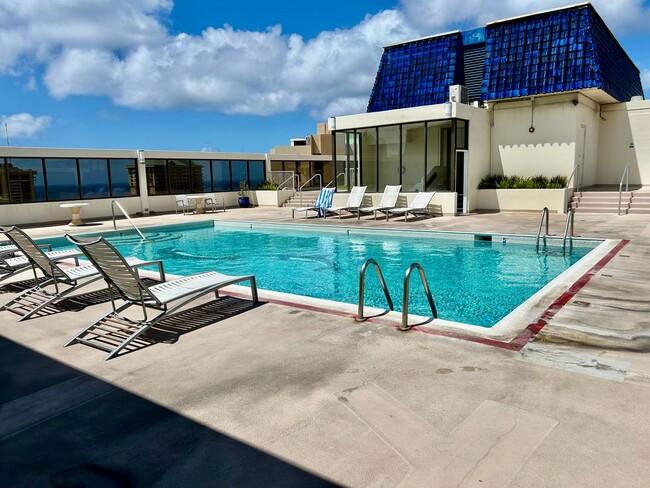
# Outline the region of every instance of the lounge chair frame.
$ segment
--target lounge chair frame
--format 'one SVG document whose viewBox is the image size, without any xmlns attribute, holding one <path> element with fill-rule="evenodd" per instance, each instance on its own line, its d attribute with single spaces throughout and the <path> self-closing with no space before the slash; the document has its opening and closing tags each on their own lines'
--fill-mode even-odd
<svg viewBox="0 0 650 488">
<path fill-rule="evenodd" d="M 26 320 L 47 307 L 59 301 L 72 292 L 101 279 L 101 274 L 90 264 L 80 264 L 78 258 L 84 254 L 77 249 L 45 252 L 22 230 L 14 226 L 12 227 L 0 227 L 0 232 L 6 235 L 25 256 L 8 259 L 8 263 L 27 261 L 33 272 L 35 283 L 32 287 L 22 292 L 0 307 L 0 310 L 7 310 L 21 315 L 20 321 Z M 142 261 L 135 258 L 127 258 L 133 266 L 141 266 L 150 265 L 156 263 Z M 58 261 L 67 258 L 74 259 L 75 267 L 62 267 Z M 45 279 L 39 283 L 38 270 L 44 275 Z M 54 293 L 45 289 L 51 284 L 54 288 Z M 63 286 L 69 287 L 64 291 Z"/>
<path fill-rule="evenodd" d="M 229 276 L 214 272 L 201 273 L 180 278 L 165 282 L 164 269 L 160 261 L 160 271 L 161 283 L 150 286 L 142 280 L 137 269 L 131 266 L 114 247 L 103 238 L 93 239 L 83 239 L 65 235 L 69 240 L 78 246 L 99 271 L 109 286 L 112 308 L 113 310 L 83 329 L 68 342 L 66 346 L 79 342 L 108 351 L 107 360 L 116 355 L 147 330 L 163 319 L 192 301 L 212 292 L 218 297 L 220 288 L 244 281 L 250 281 L 253 304 L 258 302 L 258 294 L 254 275 L 240 276 Z M 121 313 L 135 304 L 140 306 L 144 317 L 140 320 L 124 317 Z M 147 309 L 159 310 L 162 312 L 150 319 L 147 313 Z M 117 306 L 116 297 L 124 301 L 123 305 Z M 170 306 L 171 302 L 178 302 Z"/>
<path fill-rule="evenodd" d="M 295 219 L 295 212 L 305 212 L 305 218 L 308 218 L 308 211 L 314 211 L 320 214 L 322 212 L 326 213 L 327 209 L 332 206 L 331 205 L 334 192 L 334 188 L 328 188 L 326 187 L 321 189 L 314 206 L 306 207 L 301 207 L 292 209 L 292 219 Z"/>
<path fill-rule="evenodd" d="M 380 212 L 386 213 L 386 211 L 395 208 L 395 206 L 401 190 L 401 185 L 387 185 L 384 190 L 381 200 L 378 206 L 364 207 L 357 208 L 357 219 L 360 220 L 361 213 L 374 214 L 374 220 L 377 220 L 377 213 Z"/>
<path fill-rule="evenodd" d="M 339 220 L 344 211 L 354 214 L 356 212 L 358 218 L 358 211 L 363 200 L 367 186 L 353 186 L 345 206 L 330 207 L 325 209 L 324 219 L 330 213 L 338 215 Z"/>
<path fill-rule="evenodd" d="M 417 215 L 427 215 L 434 218 L 434 215 L 428 208 L 432 199 L 436 192 L 433 192 L 421 192 L 417 194 L 409 207 L 394 208 L 386 210 L 386 221 L 389 220 L 390 215 L 404 215 L 404 222 L 407 222 L 407 218 L 409 214 L 416 216 Z"/>
</svg>

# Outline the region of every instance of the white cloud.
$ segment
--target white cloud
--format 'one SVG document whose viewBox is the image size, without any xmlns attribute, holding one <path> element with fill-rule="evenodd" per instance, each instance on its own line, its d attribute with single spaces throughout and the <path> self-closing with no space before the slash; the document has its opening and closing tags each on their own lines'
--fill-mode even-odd
<svg viewBox="0 0 650 488">
<path fill-rule="evenodd" d="M 51 117 L 47 116 L 39 116 L 35 117 L 27 113 L 19 113 L 11 115 L 0 115 L 0 125 L 4 134 L 5 124 L 9 139 L 18 138 L 32 138 L 49 127 L 51 123 Z"/>
<path fill-rule="evenodd" d="M 139 109 L 191 109 L 216 111 L 225 113 L 266 115 L 303 109 L 317 118 L 365 110 L 384 45 L 433 34 L 452 28 L 483 25 L 488 21 L 565 5 L 567 0 L 466 0 L 461 5 L 455 0 L 402 0 L 397 8 L 370 15 L 353 28 L 323 32 L 309 41 L 296 34 L 284 34 L 279 25 L 260 32 L 238 30 L 230 26 L 210 27 L 199 35 L 171 35 L 165 23 L 173 8 L 172 0 L 47 0 L 0 0 L 0 72 L 33 79 L 34 73 L 45 72 L 43 80 L 51 95 L 57 98 L 88 95 L 109 97 L 116 105 Z M 648 22 L 648 10 L 641 0 L 594 0 L 595 6 L 612 29 L 631 31 Z"/>
<path fill-rule="evenodd" d="M 565 0 L 465 0 L 460 5 L 457 0 L 401 0 L 402 8 L 408 21 L 413 25 L 423 29 L 439 29 L 452 26 L 481 26 L 492 21 L 566 6 L 572 3 Z M 650 8 L 641 0 L 591 0 L 591 2 L 611 30 L 619 35 L 632 32 L 644 32 L 650 20 Z"/>
</svg>

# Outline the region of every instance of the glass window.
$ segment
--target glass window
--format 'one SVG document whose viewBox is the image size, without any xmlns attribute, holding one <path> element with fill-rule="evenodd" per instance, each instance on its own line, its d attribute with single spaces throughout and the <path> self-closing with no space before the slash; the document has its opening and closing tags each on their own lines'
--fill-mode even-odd
<svg viewBox="0 0 650 488">
<path fill-rule="evenodd" d="M 255 189 L 265 181 L 264 161 L 249 161 L 250 188 Z"/>
<path fill-rule="evenodd" d="M 13 203 L 40 201 L 44 201 L 46 198 L 43 164 L 42 159 L 38 158 L 8 158 L 7 163 L 7 172 L 10 200 Z"/>
<path fill-rule="evenodd" d="M 146 159 L 146 166 L 147 188 L 149 195 L 154 195 L 169 194 L 166 161 L 161 159 Z"/>
<path fill-rule="evenodd" d="M 377 128 L 370 128 L 368 129 L 361 129 L 357 131 L 359 139 L 361 162 L 361 184 L 368 187 L 367 190 L 371 192 L 377 191 Z"/>
<path fill-rule="evenodd" d="M 302 185 L 306 183 L 311 177 L 310 170 L 310 162 L 302 162 L 300 161 L 295 163 L 296 165 L 296 171 L 299 176 L 299 184 Z M 308 184 L 309 186 L 316 187 L 318 186 L 318 182 L 314 180 Z"/>
<path fill-rule="evenodd" d="M 232 189 L 239 190 L 240 181 L 245 181 L 248 185 L 248 180 L 247 161 L 231 160 L 232 182 Z"/>
<path fill-rule="evenodd" d="M 402 125 L 402 165 L 401 169 L 402 177 L 402 190 L 406 192 L 424 191 L 425 163 L 425 124 L 422 123 Z"/>
<path fill-rule="evenodd" d="M 467 121 L 463 120 L 456 120 L 456 149 L 468 149 L 468 143 L 467 141 L 468 137 L 467 125 Z"/>
<path fill-rule="evenodd" d="M 334 180 L 333 162 L 329 161 L 325 161 L 318 164 L 318 171 L 320 171 L 322 175 L 323 181 L 323 187 L 330 183 Z"/>
<path fill-rule="evenodd" d="M 401 170 L 400 163 L 400 126 L 379 127 L 379 187 L 381 192 L 386 185 L 395 185 L 400 183 L 400 174 Z"/>
<path fill-rule="evenodd" d="M 110 176 L 111 186 L 111 194 L 113 197 L 134 196 L 139 195 L 138 173 L 135 159 L 109 159 Z"/>
<path fill-rule="evenodd" d="M 106 159 L 79 159 L 79 169 L 81 177 L 81 184 L 82 198 L 94 198 L 109 197 L 108 163 Z"/>
<path fill-rule="evenodd" d="M 447 191 L 451 190 L 451 166 L 453 146 L 451 138 L 452 132 L 452 121 L 439 121 L 427 123 L 427 163 L 426 184 L 427 190 L 438 190 Z"/>
<path fill-rule="evenodd" d="M 48 200 L 61 200 L 80 199 L 80 193 L 76 159 L 61 159 L 47 158 L 44 160 L 47 177 L 47 192 Z"/>
<path fill-rule="evenodd" d="M 210 165 L 210 160 L 190 160 L 190 170 L 192 177 L 192 192 L 212 192 L 211 182 Z"/>
<path fill-rule="evenodd" d="M 354 141 L 354 133 L 335 132 L 335 139 L 336 165 L 336 183 L 337 191 L 349 191 L 350 189 L 349 181 L 348 177 L 350 161 L 354 159 L 354 154 L 350 154 L 351 148 L 348 143 L 350 136 Z"/>
<path fill-rule="evenodd" d="M 192 193 L 192 189 L 190 171 L 189 160 L 182 160 L 175 159 L 167 161 L 167 171 L 169 182 L 170 193 L 177 194 Z"/>
<path fill-rule="evenodd" d="M 5 160 L 4 158 L 0 158 L 0 204 L 9 203 L 9 189 L 6 169 Z"/>
<path fill-rule="evenodd" d="M 213 191 L 231 191 L 230 164 L 228 160 L 216 160 L 212 162 L 212 175 Z"/>
</svg>

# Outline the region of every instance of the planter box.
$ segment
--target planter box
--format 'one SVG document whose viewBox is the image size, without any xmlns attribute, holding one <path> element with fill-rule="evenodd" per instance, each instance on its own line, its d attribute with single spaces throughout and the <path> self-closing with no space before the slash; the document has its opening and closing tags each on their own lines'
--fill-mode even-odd
<svg viewBox="0 0 650 488">
<path fill-rule="evenodd" d="M 250 192 L 251 203 L 256 206 L 262 206 L 281 207 L 283 203 L 293 196 L 293 190 L 254 190 Z"/>
<path fill-rule="evenodd" d="M 550 212 L 562 213 L 566 213 L 566 208 L 565 189 L 498 189 L 494 190 L 478 190 L 478 200 L 477 209 L 482 210 L 505 211 L 540 211 L 547 206 Z"/>
</svg>

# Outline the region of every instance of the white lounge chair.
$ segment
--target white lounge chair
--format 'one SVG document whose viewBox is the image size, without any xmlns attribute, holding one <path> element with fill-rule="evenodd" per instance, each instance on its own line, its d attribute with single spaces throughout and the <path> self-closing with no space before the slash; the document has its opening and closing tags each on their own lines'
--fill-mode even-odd
<svg viewBox="0 0 650 488">
<path fill-rule="evenodd" d="M 26 262 L 33 268 L 35 281 L 34 286 L 24 291 L 0 307 L 0 310 L 7 310 L 23 316 L 18 321 L 25 320 L 48 306 L 53 304 L 72 292 L 101 278 L 99 272 L 90 264 L 84 264 L 71 267 L 63 267 L 58 261 L 67 258 L 75 258 L 75 264 L 78 264 L 77 258 L 83 254 L 77 249 L 45 252 L 26 234 L 20 229 L 14 226 L 6 228 L 0 226 L 0 231 L 7 236 L 24 255 L 6 260 L 12 265 Z M 145 262 L 135 258 L 127 258 L 132 265 L 136 266 L 156 264 L 150 261 Z M 39 282 L 37 278 L 37 269 L 44 275 L 45 281 Z M 50 285 L 54 285 L 54 291 L 45 290 Z M 60 285 L 67 285 L 68 289 L 62 290 Z"/>
<path fill-rule="evenodd" d="M 325 216 L 326 217 L 328 213 L 332 213 L 337 214 L 340 220 L 343 210 L 352 213 L 356 212 L 360 207 L 364 197 L 367 186 L 353 186 L 349 195 L 347 203 L 343 206 L 331 207 L 326 209 Z"/>
<path fill-rule="evenodd" d="M 218 297 L 218 290 L 225 286 L 244 281 L 250 281 L 253 304 L 258 302 L 255 275 L 239 276 L 229 276 L 212 271 L 192 275 L 164 282 L 164 270 L 160 267 L 162 283 L 149 286 L 140 278 L 138 273 L 111 244 L 101 237 L 96 239 L 83 239 L 65 235 L 69 240 L 80 247 L 86 256 L 100 272 L 109 286 L 113 310 L 82 330 L 69 341 L 66 346 L 78 342 L 102 349 L 109 353 L 105 360 L 113 357 L 149 328 L 193 300 L 212 292 Z M 142 321 L 125 317 L 121 313 L 133 305 L 140 305 L 143 315 Z M 152 319 L 147 317 L 148 307 L 163 311 Z M 115 291 L 125 303 L 117 308 L 113 295 Z M 177 302 L 174 306 L 167 308 L 171 302 Z"/>
<path fill-rule="evenodd" d="M 386 220 L 388 221 L 390 215 L 404 215 L 404 220 L 406 223 L 408 214 L 416 215 L 421 214 L 425 214 L 430 216 L 434 215 L 428 210 L 428 206 L 436 192 L 420 192 L 415 197 L 413 201 L 409 207 L 394 208 L 392 209 L 386 210 Z"/>
<path fill-rule="evenodd" d="M 295 219 L 295 212 L 305 212 L 305 218 L 307 218 L 309 211 L 313 211 L 317 212 L 319 216 L 323 216 L 328 208 L 331 207 L 334 193 L 334 188 L 322 188 L 317 198 L 316 202 L 314 206 L 305 207 L 301 207 L 292 209 L 292 219 Z"/>
<path fill-rule="evenodd" d="M 377 218 L 377 212 L 384 212 L 395 207 L 401 189 L 401 185 L 387 185 L 384 190 L 379 206 L 364 207 L 360 207 L 357 212 L 358 221 L 362 213 L 367 214 L 373 213 L 375 221 Z"/>
<path fill-rule="evenodd" d="M 177 214 L 180 209 L 184 215 L 188 213 L 196 211 L 196 200 L 188 198 L 187 194 L 175 195 L 176 200 L 176 204 L 175 213 Z"/>
</svg>

